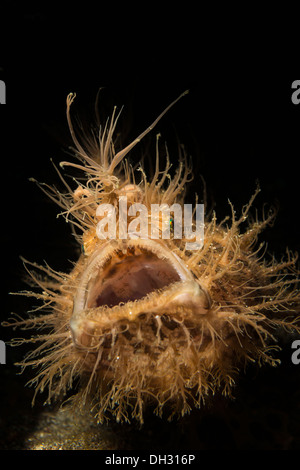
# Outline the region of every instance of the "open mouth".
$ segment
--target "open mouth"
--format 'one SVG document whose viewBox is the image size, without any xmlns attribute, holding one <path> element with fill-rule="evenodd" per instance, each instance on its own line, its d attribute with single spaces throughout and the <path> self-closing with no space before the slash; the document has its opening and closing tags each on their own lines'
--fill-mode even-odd
<svg viewBox="0 0 300 470">
<path fill-rule="evenodd" d="M 92 308 L 107 305 L 109 308 L 119 304 L 141 299 L 151 292 L 165 287 L 175 282 L 180 281 L 180 276 L 171 264 L 153 254 L 154 253 L 142 249 L 138 248 L 128 248 L 125 255 L 120 249 L 107 263 L 100 271 L 95 280 L 87 298 L 87 307 Z"/>
<path fill-rule="evenodd" d="M 84 272 L 75 298 L 73 315 L 84 310 L 102 306 L 113 307 L 119 304 L 141 299 L 151 292 L 165 287 L 175 282 L 193 279 L 192 275 L 181 260 L 173 253 L 165 249 L 162 244 L 150 240 L 134 239 L 133 240 L 111 241 L 95 252 Z"/>
<path fill-rule="evenodd" d="M 131 322 L 141 314 L 150 313 L 157 315 L 163 309 L 165 313 L 175 304 L 187 304 L 192 303 L 200 306 L 206 301 L 205 294 L 181 259 L 174 253 L 168 250 L 162 243 L 147 239 L 132 239 L 130 240 L 113 240 L 107 243 L 94 253 L 82 274 L 80 283 L 75 296 L 73 313 L 70 322 L 71 331 L 74 343 L 80 347 L 91 346 L 91 336 L 102 335 L 101 331 L 105 331 L 121 321 Z"/>
</svg>

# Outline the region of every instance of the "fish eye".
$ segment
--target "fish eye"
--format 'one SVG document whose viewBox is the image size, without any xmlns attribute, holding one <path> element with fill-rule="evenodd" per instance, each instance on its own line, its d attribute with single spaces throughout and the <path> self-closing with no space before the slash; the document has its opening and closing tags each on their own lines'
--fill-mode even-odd
<svg viewBox="0 0 300 470">
<path fill-rule="evenodd" d="M 170 229 L 172 232 L 173 234 L 174 228 L 174 217 L 170 216 L 169 225 L 170 225 Z"/>
</svg>

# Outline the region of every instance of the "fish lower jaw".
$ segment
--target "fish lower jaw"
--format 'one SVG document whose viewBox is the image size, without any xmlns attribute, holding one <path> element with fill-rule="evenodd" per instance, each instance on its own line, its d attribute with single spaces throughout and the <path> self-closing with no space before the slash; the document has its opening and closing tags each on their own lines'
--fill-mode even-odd
<svg viewBox="0 0 300 470">
<path fill-rule="evenodd" d="M 103 334 L 116 331 L 122 331 L 122 325 L 127 325 L 134 322 L 138 323 L 143 322 L 143 317 L 153 317 L 155 322 L 159 322 L 162 317 L 167 318 L 171 321 L 180 322 L 187 320 L 192 322 L 195 315 L 201 321 L 200 317 L 205 315 L 209 312 L 210 302 L 207 294 L 196 281 L 185 281 L 177 282 L 160 291 L 153 291 L 142 299 L 119 304 L 110 308 L 106 306 L 97 307 L 84 310 L 71 317 L 70 324 L 70 328 L 74 344 L 78 347 L 86 349 L 96 349 Z"/>
</svg>

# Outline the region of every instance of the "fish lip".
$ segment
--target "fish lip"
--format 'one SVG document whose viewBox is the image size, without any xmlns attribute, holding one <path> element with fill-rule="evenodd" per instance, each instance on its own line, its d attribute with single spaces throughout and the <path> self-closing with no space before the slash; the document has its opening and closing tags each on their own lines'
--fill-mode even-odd
<svg viewBox="0 0 300 470">
<path fill-rule="evenodd" d="M 70 328 L 73 341 L 76 346 L 80 348 L 86 349 L 83 343 L 84 332 L 91 330 L 98 329 L 99 323 L 104 328 L 108 328 L 116 321 L 123 319 L 133 321 L 139 316 L 141 312 L 146 311 L 149 305 L 153 314 L 158 315 L 162 314 L 164 307 L 171 311 L 172 309 L 176 308 L 176 304 L 184 304 L 189 308 L 196 308 L 199 314 L 207 313 L 207 309 L 209 305 L 209 296 L 182 260 L 173 252 L 168 249 L 162 242 L 146 239 L 130 239 L 128 240 L 111 240 L 107 242 L 92 254 L 88 263 L 82 275 L 74 300 L 73 312 L 70 321 Z M 179 276 L 179 281 L 172 283 L 163 288 L 157 299 L 157 291 L 150 292 L 147 296 L 135 301 L 126 302 L 126 310 L 129 309 L 129 313 L 124 312 L 124 306 L 118 305 L 111 307 L 105 306 L 90 308 L 87 307 L 87 301 L 89 293 L 88 285 L 106 262 L 117 250 L 126 250 L 131 247 L 136 247 L 143 248 L 161 258 L 169 262 Z M 152 299 L 155 295 L 156 299 L 153 303 Z"/>
<path fill-rule="evenodd" d="M 155 241 L 147 239 L 140 239 L 118 240 L 110 240 L 96 250 L 91 257 L 87 266 L 84 271 L 75 296 L 74 301 L 73 315 L 75 316 L 86 309 L 87 290 L 87 286 L 93 276 L 117 250 L 127 250 L 128 248 L 135 247 L 143 248 L 151 252 L 159 258 L 164 259 L 170 263 L 177 273 L 181 281 L 190 281 L 194 280 L 194 277 L 184 263 L 178 256 L 159 241 Z"/>
</svg>

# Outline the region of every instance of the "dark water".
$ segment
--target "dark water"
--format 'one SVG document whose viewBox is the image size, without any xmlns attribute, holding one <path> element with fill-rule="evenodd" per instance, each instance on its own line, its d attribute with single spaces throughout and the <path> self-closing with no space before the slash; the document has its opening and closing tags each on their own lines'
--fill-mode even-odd
<svg viewBox="0 0 300 470">
<path fill-rule="evenodd" d="M 262 190 L 256 205 L 260 214 L 263 204 L 278 204 L 279 210 L 276 225 L 265 233 L 269 251 L 280 258 L 285 252 L 286 245 L 293 250 L 299 250 L 299 193 L 300 107 L 291 102 L 291 83 L 298 77 L 289 75 L 269 56 L 252 54 L 247 48 L 242 55 L 233 50 L 207 49 L 207 42 L 194 30 L 192 12 L 183 15 L 180 35 L 174 25 L 166 27 L 164 21 L 158 19 L 156 39 L 152 41 L 141 21 L 130 29 L 120 20 L 114 30 L 96 28 L 91 11 L 81 15 L 74 10 L 70 18 L 49 8 L 21 6 L 8 12 L 7 21 L 17 38 L 3 54 L 0 75 L 7 87 L 7 104 L 0 107 L 1 139 L 1 203 L 2 293 L 1 322 L 13 311 L 22 314 L 33 305 L 28 299 L 8 296 L 8 292 L 24 289 L 21 278 L 23 271 L 20 255 L 32 261 L 42 262 L 45 258 L 54 269 L 69 269 L 77 256 L 76 245 L 63 218 L 56 218 L 57 208 L 42 195 L 29 178 L 52 184 L 59 179 L 50 162 L 51 157 L 56 164 L 67 157 L 64 151 L 70 143 L 65 117 L 65 98 L 70 91 L 78 93 L 78 106 L 74 105 L 74 112 L 91 107 L 99 86 L 104 86 L 103 109 L 105 116 L 110 113 L 111 104 L 124 105 L 124 138 L 127 143 L 149 125 L 162 109 L 185 89 L 191 90 L 163 120 L 154 132 L 162 132 L 162 142 L 167 139 L 172 163 L 177 164 L 176 138 L 186 144 L 188 153 L 192 155 L 195 177 L 188 195 L 192 203 L 194 191 L 202 192 L 201 174 L 206 180 L 209 204 L 214 205 L 220 220 L 229 213 L 228 197 L 239 211 L 247 203 L 254 191 L 258 180 Z M 299 389 L 300 367 L 291 363 L 291 341 L 283 342 L 282 363 L 278 368 L 250 368 L 237 384 L 234 402 L 218 397 L 204 409 L 171 424 L 148 414 L 144 428 L 109 424 L 109 428 L 93 430 L 92 435 L 106 437 L 99 446 L 129 449 L 300 449 L 300 405 Z M 27 377 L 17 375 L 13 363 L 23 355 L 21 349 L 7 347 L 7 364 L 0 367 L 0 449 L 28 449 L 32 443 L 28 437 L 41 429 L 53 436 L 62 422 L 58 420 L 56 410 L 46 411 L 39 402 L 34 409 L 30 405 L 32 390 L 23 387 Z M 73 420 L 68 416 L 69 421 L 60 435 L 61 446 L 70 446 L 70 429 Z M 97 445 L 83 424 L 83 432 L 88 435 L 86 442 L 75 439 L 77 447 Z M 136 162 L 147 147 L 147 140 L 131 154 Z M 7 342 L 11 333 L 1 327 L 0 339 Z M 118 40 L 118 48 L 113 47 L 112 36 Z M 83 30 L 90 32 L 84 41 Z"/>
</svg>

